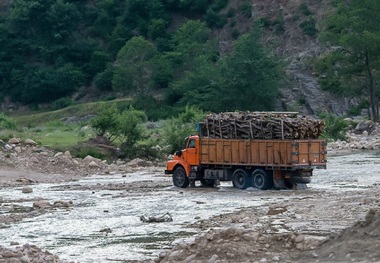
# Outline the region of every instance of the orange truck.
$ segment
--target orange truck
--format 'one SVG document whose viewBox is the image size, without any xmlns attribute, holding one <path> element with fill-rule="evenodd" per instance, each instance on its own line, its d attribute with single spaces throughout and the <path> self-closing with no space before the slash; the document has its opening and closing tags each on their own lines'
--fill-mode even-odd
<svg viewBox="0 0 380 263">
<path fill-rule="evenodd" d="M 186 188 L 190 185 L 195 187 L 195 182 L 199 181 L 206 186 L 213 186 L 221 181 L 231 181 L 234 187 L 240 189 L 245 189 L 249 187 L 257 188 L 262 190 L 273 189 L 281 189 L 294 188 L 298 185 L 305 185 L 311 182 L 313 169 L 326 169 L 327 144 L 325 140 L 315 139 L 273 139 L 269 140 L 265 139 L 229 139 L 204 137 L 201 135 L 192 135 L 187 138 L 185 149 L 175 152 L 173 160 L 168 160 L 166 168 L 165 174 L 172 174 L 173 184 L 178 187 Z"/>
</svg>

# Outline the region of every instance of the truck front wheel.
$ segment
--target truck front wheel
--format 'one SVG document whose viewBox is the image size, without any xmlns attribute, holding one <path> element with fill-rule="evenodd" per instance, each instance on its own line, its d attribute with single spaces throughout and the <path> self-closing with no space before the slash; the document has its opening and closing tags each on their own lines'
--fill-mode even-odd
<svg viewBox="0 0 380 263">
<path fill-rule="evenodd" d="M 252 176 L 252 183 L 254 188 L 257 188 L 261 190 L 265 190 L 273 188 L 273 176 L 271 176 L 265 171 L 261 169 L 257 169 L 253 171 Z"/>
<path fill-rule="evenodd" d="M 178 167 L 174 170 L 173 175 L 173 184 L 178 187 L 185 188 L 189 186 L 189 180 L 184 169 L 182 167 Z"/>
<path fill-rule="evenodd" d="M 248 177 L 248 175 L 245 170 L 241 169 L 237 169 L 233 174 L 232 178 L 232 182 L 234 187 L 240 189 L 245 189 L 249 187 L 250 185 L 250 181 Z"/>
</svg>

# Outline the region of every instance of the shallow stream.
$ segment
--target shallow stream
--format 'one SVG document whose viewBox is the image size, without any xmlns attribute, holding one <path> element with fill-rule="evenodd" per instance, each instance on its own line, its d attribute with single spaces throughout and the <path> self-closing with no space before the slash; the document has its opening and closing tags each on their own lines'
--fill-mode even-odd
<svg viewBox="0 0 380 263">
<path fill-rule="evenodd" d="M 189 224 L 212 216 L 239 210 L 245 207 L 262 207 L 275 202 L 276 198 L 291 199 L 295 195 L 290 191 L 260 191 L 251 189 L 244 191 L 233 189 L 230 183 L 224 183 L 218 188 L 179 189 L 171 186 L 171 179 L 157 173 L 137 172 L 123 177 L 119 174 L 91 176 L 75 182 L 56 184 L 42 184 L 32 185 L 33 193 L 23 194 L 20 187 L 1 189 L 2 206 L 22 205 L 32 207 L 32 198 L 44 198 L 52 203 L 58 200 L 73 201 L 74 207 L 67 209 L 57 208 L 48 213 L 32 218 L 28 218 L 0 230 L 0 245 L 8 247 L 12 241 L 22 244 L 27 243 L 36 245 L 57 255 L 61 258 L 77 262 L 119 262 L 125 260 L 140 260 L 154 258 L 164 249 L 169 247 L 175 239 L 187 237 L 196 234 L 198 230 L 188 227 Z M 328 159 L 328 170 L 315 170 L 313 181 L 309 186 L 311 191 L 344 191 L 348 189 L 362 189 L 374 184 L 380 184 L 380 156 L 373 153 L 363 153 L 344 156 L 332 157 Z M 105 190 L 99 187 L 95 192 L 88 186 L 131 184 L 156 181 L 167 182 L 166 187 L 148 191 L 140 191 L 138 187 L 127 190 Z M 142 223 L 139 216 L 159 216 L 168 212 L 172 215 L 173 222 L 157 223 Z M 111 233 L 99 232 L 106 228 L 112 229 Z M 6 209 L 1 209 L 0 213 L 6 213 Z M 26 198 L 30 201 L 20 201 Z"/>
</svg>

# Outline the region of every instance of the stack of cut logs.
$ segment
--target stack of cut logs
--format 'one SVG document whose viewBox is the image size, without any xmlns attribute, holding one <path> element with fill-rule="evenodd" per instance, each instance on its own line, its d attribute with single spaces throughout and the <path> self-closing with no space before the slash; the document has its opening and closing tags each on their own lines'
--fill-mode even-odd
<svg viewBox="0 0 380 263">
<path fill-rule="evenodd" d="M 217 114 L 213 113 L 206 116 L 204 123 L 201 123 L 201 136 L 213 138 L 236 139 L 316 139 L 324 132 L 324 122 L 311 117 L 298 115 L 293 112 L 225 112 Z"/>
</svg>

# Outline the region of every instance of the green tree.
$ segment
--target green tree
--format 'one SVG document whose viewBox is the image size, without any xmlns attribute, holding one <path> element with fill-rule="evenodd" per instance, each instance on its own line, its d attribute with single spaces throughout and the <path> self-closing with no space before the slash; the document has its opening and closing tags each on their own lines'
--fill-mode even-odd
<svg viewBox="0 0 380 263">
<path fill-rule="evenodd" d="M 181 106 L 190 105 L 196 106 L 207 111 L 222 111 L 225 109 L 220 102 L 220 85 L 222 82 L 222 78 L 220 70 L 217 64 L 208 60 L 204 57 L 199 57 L 196 62 L 197 65 L 193 71 L 187 72 L 183 78 L 173 83 L 172 88 L 175 93 L 179 96 L 177 104 Z"/>
<path fill-rule="evenodd" d="M 192 70 L 194 67 L 194 62 L 197 57 L 202 56 L 207 56 L 212 59 L 216 52 L 216 46 L 209 40 L 211 32 L 205 23 L 198 21 L 190 20 L 185 23 L 174 33 L 173 38 L 173 51 L 178 57 L 182 63 L 181 71 L 184 70 Z"/>
<path fill-rule="evenodd" d="M 144 132 L 143 128 L 141 125 L 141 123 L 145 122 L 147 118 L 145 113 L 143 111 L 135 110 L 132 106 L 120 112 L 115 103 L 110 106 L 108 104 L 103 104 L 95 117 L 90 120 L 90 124 L 92 128 L 95 132 L 97 136 L 103 136 L 107 138 L 111 143 L 117 140 L 121 140 L 121 149 L 126 153 L 130 155 L 134 153 L 134 148 L 136 143 L 143 138 Z"/>
<path fill-rule="evenodd" d="M 121 139 L 124 147 L 131 148 L 135 145 L 137 141 L 142 140 L 144 132 L 143 128 L 140 124 L 148 120 L 146 115 L 143 111 L 135 110 L 132 106 L 122 112 L 119 116 L 119 122 L 118 126 Z"/>
<path fill-rule="evenodd" d="M 242 36 L 235 42 L 233 50 L 222 62 L 222 70 L 223 82 L 220 88 L 220 102 L 224 110 L 273 110 L 274 102 L 277 97 L 280 80 L 284 77 L 284 73 L 274 57 L 267 51 L 263 47 L 260 43 L 260 35 L 257 29 L 250 33 Z"/>
<path fill-rule="evenodd" d="M 173 153 L 174 151 L 179 150 L 183 147 L 183 142 L 186 137 L 192 134 L 196 134 L 196 124 L 203 119 L 205 115 L 203 111 L 202 111 L 196 107 L 191 106 L 186 106 L 184 111 L 174 118 L 167 120 L 163 128 L 162 139 L 162 145 L 167 149 L 169 153 Z"/>
<path fill-rule="evenodd" d="M 96 116 L 90 120 L 90 124 L 92 128 L 97 136 L 105 136 L 109 141 L 113 141 L 117 138 L 118 134 L 119 111 L 115 103 L 110 106 L 106 104 L 103 104 L 100 108 Z"/>
<path fill-rule="evenodd" d="M 150 91 L 152 87 L 152 78 L 155 65 L 154 59 L 157 54 L 157 51 L 153 44 L 140 36 L 133 38 L 126 43 L 122 49 L 118 52 L 116 64 L 114 68 L 114 74 L 112 82 L 114 90 L 126 92 L 128 91 L 133 93 L 138 96 L 146 96 Z"/>
<path fill-rule="evenodd" d="M 367 96 L 370 103 L 372 118 L 375 122 L 379 120 L 379 83 L 377 80 L 379 76 L 380 62 L 380 23 L 380 2 L 375 0 L 356 0 L 346 1 L 340 0 L 336 2 L 335 10 L 324 19 L 323 26 L 320 39 L 332 47 L 329 52 L 323 59 L 329 62 L 324 65 L 325 71 L 329 73 L 328 77 L 334 79 L 329 83 L 336 83 L 337 80 L 347 87 L 351 87 L 357 92 L 363 93 Z"/>
</svg>

